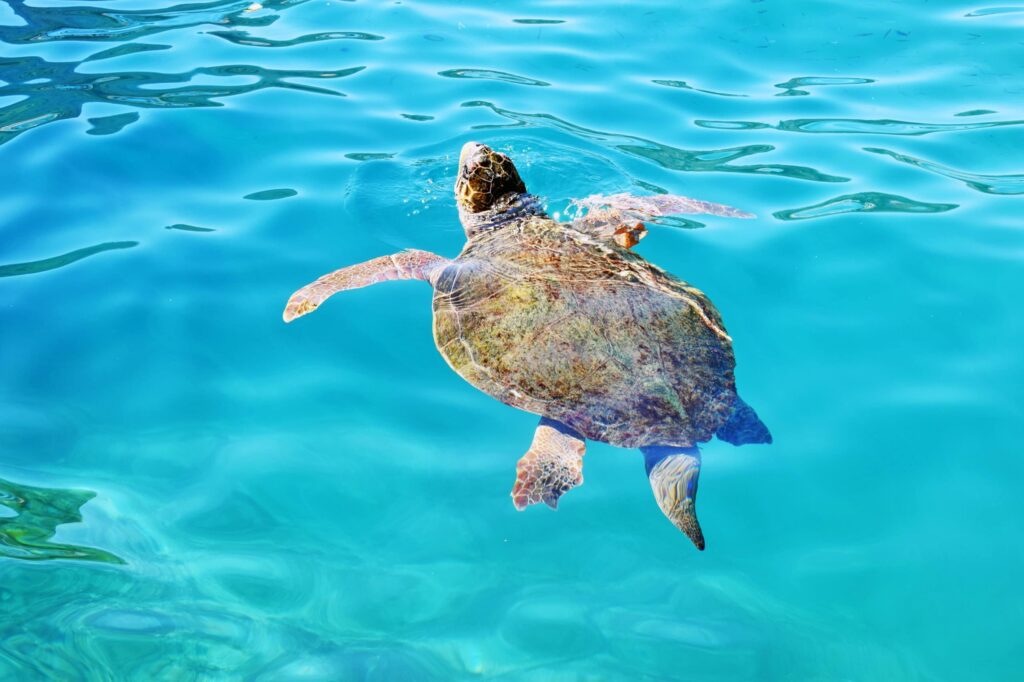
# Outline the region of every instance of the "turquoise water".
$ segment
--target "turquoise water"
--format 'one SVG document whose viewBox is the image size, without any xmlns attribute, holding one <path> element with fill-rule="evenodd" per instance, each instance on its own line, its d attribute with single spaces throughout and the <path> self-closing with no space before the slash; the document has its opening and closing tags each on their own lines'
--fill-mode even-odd
<svg viewBox="0 0 1024 682">
<path fill-rule="evenodd" d="M 473 2 L 274 2 L 248 13 L 246 1 L 160 6 L 160 0 L 0 2 L 0 570 L 0 679 L 191 680 L 1016 680 L 1024 678 L 1024 460 L 1021 456 L 1024 251 L 1024 6 L 960 2 Z M 556 212 L 588 193 L 671 191 L 756 212 L 756 222 L 690 215 L 653 228 L 638 252 L 710 294 L 735 340 L 740 389 L 774 433 L 773 446 L 706 445 L 699 508 L 709 549 L 701 554 L 656 509 L 638 452 L 590 444 L 583 487 L 565 496 L 558 510 L 515 511 L 507 494 L 537 419 L 492 401 L 452 374 L 431 343 L 429 287 L 401 281 L 348 293 L 287 328 L 279 316 L 290 292 L 330 269 L 413 246 L 453 257 L 464 243 L 451 191 L 461 144 L 481 140 L 512 155 L 529 186 Z"/>
</svg>

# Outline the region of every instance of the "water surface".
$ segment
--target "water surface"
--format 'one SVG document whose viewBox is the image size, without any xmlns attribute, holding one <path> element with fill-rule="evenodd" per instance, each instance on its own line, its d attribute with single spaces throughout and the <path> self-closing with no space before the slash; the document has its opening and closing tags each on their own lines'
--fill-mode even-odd
<svg viewBox="0 0 1024 682">
<path fill-rule="evenodd" d="M 0 673 L 3 679 L 1011 680 L 1024 676 L 1022 424 L 1024 216 L 1024 7 L 956 2 L 544 2 L 270 2 L 252 12 L 248 2 L 6 0 L 0 7 L 0 481 Z M 451 372 L 432 346 L 428 287 L 405 281 L 352 292 L 287 328 L 279 317 L 290 292 L 333 268 L 410 247 L 454 256 L 464 243 L 451 194 L 459 147 L 476 139 L 512 154 L 529 186 L 556 212 L 590 193 L 670 191 L 754 211 L 756 222 L 690 215 L 654 227 L 639 252 L 710 294 L 735 340 L 739 385 L 776 437 L 772 447 L 706 446 L 699 507 L 709 550 L 701 554 L 659 514 L 638 453 L 591 444 L 584 485 L 550 510 L 515 512 L 507 493 L 536 421 L 475 391 Z"/>
</svg>

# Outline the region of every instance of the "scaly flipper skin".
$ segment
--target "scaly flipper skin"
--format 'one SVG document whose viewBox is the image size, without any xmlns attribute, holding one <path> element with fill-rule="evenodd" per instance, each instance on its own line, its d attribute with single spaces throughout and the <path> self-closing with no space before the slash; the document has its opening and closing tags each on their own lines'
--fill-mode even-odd
<svg viewBox="0 0 1024 682">
<path fill-rule="evenodd" d="M 511 494 L 516 509 L 521 511 L 530 505 L 543 502 L 553 509 L 557 508 L 558 500 L 562 494 L 583 483 L 582 460 L 585 450 L 585 442 L 578 433 L 561 423 L 544 417 L 537 428 L 530 449 L 517 463 L 517 478 Z"/>
<path fill-rule="evenodd" d="M 338 292 L 368 286 L 379 282 L 402 279 L 418 279 L 433 282 L 432 278 L 440 269 L 449 264 L 449 260 L 432 253 L 418 250 L 408 250 L 393 255 L 380 257 L 355 265 L 344 268 L 323 276 L 295 292 L 290 298 L 283 313 L 283 318 L 286 323 L 313 311 L 326 299 Z"/>
<path fill-rule="evenodd" d="M 647 447 L 641 449 L 645 456 L 649 479 L 656 501 L 667 518 L 680 530 L 690 538 L 699 551 L 705 549 L 705 541 L 696 515 L 695 506 L 701 462 L 697 447 L 684 448 L 674 447 Z"/>
<path fill-rule="evenodd" d="M 611 239 L 624 248 L 631 249 L 648 233 L 643 223 L 659 216 L 679 214 L 706 214 L 726 217 L 745 218 L 754 218 L 754 215 L 729 206 L 694 199 L 678 195 L 637 196 L 624 193 L 610 195 L 594 195 L 572 202 L 576 207 L 588 209 L 588 213 L 572 222 L 576 228 L 602 239 Z"/>
</svg>

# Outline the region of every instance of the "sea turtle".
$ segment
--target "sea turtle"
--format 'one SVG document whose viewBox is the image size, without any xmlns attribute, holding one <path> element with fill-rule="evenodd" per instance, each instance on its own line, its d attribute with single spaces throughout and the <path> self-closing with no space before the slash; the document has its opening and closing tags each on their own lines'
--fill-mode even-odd
<svg viewBox="0 0 1024 682">
<path fill-rule="evenodd" d="M 654 496 L 663 513 L 702 550 L 705 542 L 694 509 L 701 461 L 697 445 L 716 436 L 732 444 L 771 443 L 769 431 L 735 390 L 733 349 L 718 312 L 703 293 L 629 250 L 646 232 L 642 222 L 666 213 L 707 213 L 738 217 L 753 217 L 730 207 L 671 195 L 640 197 L 628 195 L 592 196 L 577 203 L 591 210 L 570 223 L 549 218 L 538 199 L 529 193 L 509 156 L 472 141 L 462 148 L 455 189 L 460 218 L 468 241 L 454 260 L 416 249 L 380 257 L 324 276 L 294 293 L 283 312 L 286 323 L 310 312 L 336 292 L 394 279 L 420 279 L 433 286 L 433 331 L 437 348 L 451 367 L 469 383 L 504 403 L 541 416 L 530 450 L 519 460 L 512 495 L 517 510 L 542 501 L 555 508 L 561 494 L 582 483 L 582 463 L 586 439 L 642 450 Z"/>
</svg>

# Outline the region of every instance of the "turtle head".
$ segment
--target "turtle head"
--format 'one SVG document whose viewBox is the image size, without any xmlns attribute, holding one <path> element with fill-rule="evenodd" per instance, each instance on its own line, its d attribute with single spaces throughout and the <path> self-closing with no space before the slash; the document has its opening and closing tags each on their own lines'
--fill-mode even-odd
<svg viewBox="0 0 1024 682">
<path fill-rule="evenodd" d="M 503 202 L 508 202 L 526 193 L 526 188 L 513 163 L 507 155 L 497 152 L 485 145 L 474 142 L 468 142 L 463 147 L 460 155 L 458 176 L 455 185 L 455 193 L 460 212 L 468 214 L 477 214 L 501 207 Z"/>
</svg>

